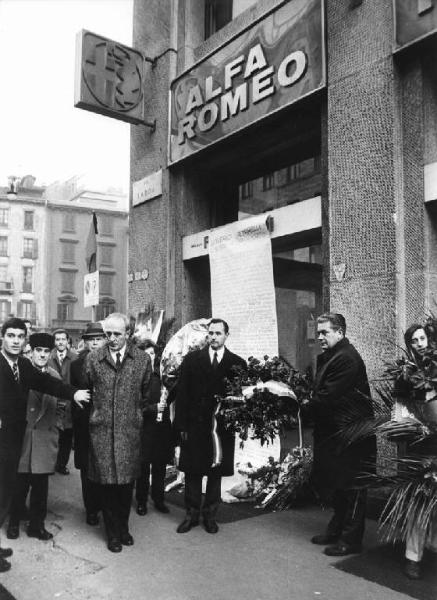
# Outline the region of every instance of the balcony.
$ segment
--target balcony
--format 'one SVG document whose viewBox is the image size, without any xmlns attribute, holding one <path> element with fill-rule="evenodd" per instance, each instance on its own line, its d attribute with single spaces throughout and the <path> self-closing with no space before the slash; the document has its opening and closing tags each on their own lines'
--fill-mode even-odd
<svg viewBox="0 0 437 600">
<path fill-rule="evenodd" d="M 0 293 L 3 294 L 13 294 L 14 292 L 14 286 L 12 281 L 0 281 Z"/>
</svg>

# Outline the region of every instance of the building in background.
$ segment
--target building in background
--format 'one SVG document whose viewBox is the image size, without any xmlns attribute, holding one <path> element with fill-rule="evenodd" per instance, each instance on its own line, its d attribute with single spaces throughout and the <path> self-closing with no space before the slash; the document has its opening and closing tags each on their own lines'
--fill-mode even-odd
<svg viewBox="0 0 437 600">
<path fill-rule="evenodd" d="M 38 327 L 46 327 L 47 301 L 47 289 L 45 280 L 46 268 L 46 259 L 43 242 L 47 236 L 46 210 L 44 196 L 45 187 L 35 186 L 35 178 L 29 175 L 22 178 L 18 185 L 16 178 L 11 178 L 9 187 L 0 188 L 0 323 L 12 315 L 29 320 Z"/>
<path fill-rule="evenodd" d="M 36 186 L 34 177 L 28 176 L 11 181 L 9 188 L 0 188 L 0 323 L 12 315 L 31 320 L 37 329 L 48 330 L 63 326 L 77 342 L 86 324 L 93 319 L 92 308 L 83 308 L 83 279 L 86 272 L 85 249 L 93 211 L 97 215 L 99 231 L 98 236 L 98 265 L 100 272 L 100 302 L 95 311 L 95 319 L 101 319 L 111 312 L 117 311 L 126 312 L 127 296 L 128 214 L 126 210 L 126 196 L 118 190 L 98 191 L 87 189 L 76 176 L 65 182 L 57 182 L 46 187 Z"/>
<path fill-rule="evenodd" d="M 63 327 L 72 335 L 74 342 L 78 340 L 87 323 L 93 320 L 92 308 L 83 306 L 83 280 L 86 273 L 86 241 L 92 220 L 92 212 L 96 213 L 98 222 L 97 251 L 97 264 L 100 274 L 100 303 L 95 309 L 95 320 L 103 319 L 112 312 L 127 312 L 127 257 L 128 235 L 128 213 L 124 209 L 126 197 L 118 191 L 100 192 L 90 190 L 80 185 L 76 178 L 63 183 L 56 183 L 48 187 L 45 194 L 47 201 L 47 225 L 48 237 L 46 245 L 47 259 L 47 277 L 50 282 L 50 294 L 47 302 L 48 322 L 51 328 Z"/>
</svg>

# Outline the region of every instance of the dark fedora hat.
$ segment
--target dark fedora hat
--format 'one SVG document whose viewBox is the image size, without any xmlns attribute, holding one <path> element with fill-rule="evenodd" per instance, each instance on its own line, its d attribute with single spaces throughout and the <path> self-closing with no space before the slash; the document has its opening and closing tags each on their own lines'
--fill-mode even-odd
<svg viewBox="0 0 437 600">
<path fill-rule="evenodd" d="M 88 324 L 86 329 L 82 336 L 82 339 L 87 339 L 95 337 L 99 337 L 104 336 L 104 333 L 103 328 L 100 322 L 93 322 L 95 323 L 90 323 Z"/>
</svg>

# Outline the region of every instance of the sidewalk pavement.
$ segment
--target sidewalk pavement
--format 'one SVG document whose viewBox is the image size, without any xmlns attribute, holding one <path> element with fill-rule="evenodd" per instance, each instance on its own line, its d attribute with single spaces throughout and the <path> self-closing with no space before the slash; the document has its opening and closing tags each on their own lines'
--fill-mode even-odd
<svg viewBox="0 0 437 600">
<path fill-rule="evenodd" d="M 134 547 L 124 547 L 120 555 L 107 551 L 102 523 L 97 527 L 86 526 L 82 507 L 78 472 L 73 469 L 69 476 L 55 475 L 50 480 L 49 503 L 50 511 L 45 525 L 55 536 L 49 543 L 28 538 L 22 525 L 20 539 L 8 541 L 2 533 L 2 545 L 13 546 L 12 570 L 0 576 L 0 583 L 18 600 L 232 600 L 374 600 L 407 600 L 409 596 L 332 567 L 339 560 L 324 556 L 322 548 L 309 543 L 311 536 L 324 530 L 330 514 L 315 507 L 265 514 L 222 525 L 216 535 L 207 534 L 200 525 L 184 535 L 175 531 L 185 512 L 180 508 L 172 505 L 170 515 L 159 514 L 151 505 L 147 516 L 140 517 L 132 509 L 130 527 L 135 540 Z M 369 521 L 364 543 L 368 547 L 377 545 L 375 522 Z"/>
</svg>

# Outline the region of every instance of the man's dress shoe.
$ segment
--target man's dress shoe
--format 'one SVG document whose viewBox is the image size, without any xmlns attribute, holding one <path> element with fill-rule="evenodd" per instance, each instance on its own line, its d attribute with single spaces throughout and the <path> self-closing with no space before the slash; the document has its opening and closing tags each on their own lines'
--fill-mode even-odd
<svg viewBox="0 0 437 600">
<path fill-rule="evenodd" d="M 31 537 L 36 538 L 42 541 L 47 541 L 52 539 L 54 535 L 49 532 L 43 527 L 36 529 L 29 528 L 27 532 L 28 537 Z"/>
<path fill-rule="evenodd" d="M 86 523 L 91 526 L 96 526 L 99 524 L 99 520 L 98 515 L 97 513 L 88 513 L 86 517 Z"/>
<path fill-rule="evenodd" d="M 422 578 L 421 564 L 417 561 L 409 560 L 411 559 L 406 559 L 403 569 L 404 574 L 410 579 L 414 580 L 418 580 Z"/>
<path fill-rule="evenodd" d="M 352 545 L 341 543 L 336 544 L 325 548 L 324 553 L 329 556 L 344 556 L 352 554 L 359 554 L 362 550 L 362 546 L 359 544 Z"/>
<path fill-rule="evenodd" d="M 147 514 L 147 504 L 138 503 L 136 511 L 138 515 L 143 516 Z"/>
<path fill-rule="evenodd" d="M 219 529 L 218 526 L 217 522 L 213 519 L 204 519 L 203 525 L 204 524 L 205 529 L 208 533 L 213 534 L 217 533 Z"/>
<path fill-rule="evenodd" d="M 16 539 L 19 537 L 20 533 L 19 525 L 12 524 L 8 524 L 6 535 L 8 539 Z"/>
<path fill-rule="evenodd" d="M 122 545 L 128 546 L 132 546 L 134 543 L 134 539 L 130 533 L 128 532 L 126 533 L 122 533 L 121 536 L 121 541 Z"/>
<path fill-rule="evenodd" d="M 191 530 L 191 529 L 199 524 L 199 521 L 188 518 L 186 518 L 177 528 L 177 533 L 185 533 Z"/>
<path fill-rule="evenodd" d="M 108 540 L 107 546 L 108 548 L 111 552 L 118 553 L 122 551 L 122 546 L 121 541 L 117 538 L 112 538 Z"/>
<path fill-rule="evenodd" d="M 1 558 L 0 556 L 0 573 L 8 571 L 11 567 L 11 565 L 5 558 Z"/>
<path fill-rule="evenodd" d="M 320 535 L 316 535 L 311 538 L 311 543 L 319 545 L 327 545 L 336 543 L 338 540 L 338 536 L 325 534 L 318 534 Z"/>
<path fill-rule="evenodd" d="M 7 558 L 13 555 L 13 550 L 10 548 L 0 548 L 0 558 Z"/>
</svg>

